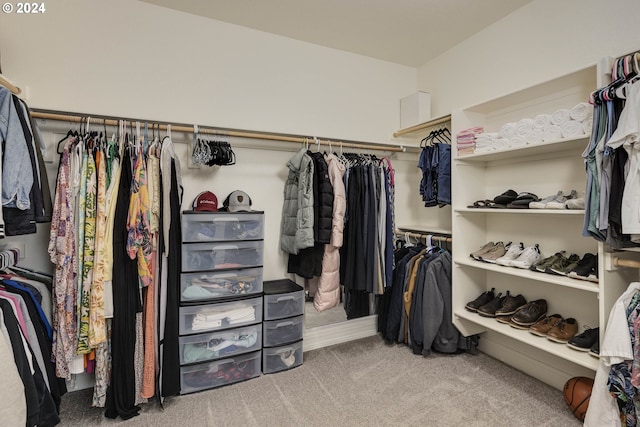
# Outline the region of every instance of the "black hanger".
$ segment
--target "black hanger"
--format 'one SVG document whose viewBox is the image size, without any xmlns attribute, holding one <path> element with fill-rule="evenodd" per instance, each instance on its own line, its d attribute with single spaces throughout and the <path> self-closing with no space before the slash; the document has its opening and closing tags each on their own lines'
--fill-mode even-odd
<svg viewBox="0 0 640 427">
<path fill-rule="evenodd" d="M 74 136 L 74 132 L 70 129 L 64 137 L 58 141 L 56 150 L 58 154 L 62 154 L 61 148 L 61 144 L 69 138 L 69 137 Z"/>
</svg>

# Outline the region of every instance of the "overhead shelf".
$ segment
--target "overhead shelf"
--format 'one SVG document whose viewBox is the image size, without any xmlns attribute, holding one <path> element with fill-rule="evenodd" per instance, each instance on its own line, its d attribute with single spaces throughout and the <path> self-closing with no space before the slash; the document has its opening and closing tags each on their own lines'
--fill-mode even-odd
<svg viewBox="0 0 640 427">
<path fill-rule="evenodd" d="M 393 135 L 394 138 L 404 137 L 413 139 L 417 138 L 421 139 L 425 136 L 423 131 L 432 127 L 451 122 L 451 114 L 447 114 L 442 116 L 437 117 L 416 125 L 396 131 Z"/>
</svg>

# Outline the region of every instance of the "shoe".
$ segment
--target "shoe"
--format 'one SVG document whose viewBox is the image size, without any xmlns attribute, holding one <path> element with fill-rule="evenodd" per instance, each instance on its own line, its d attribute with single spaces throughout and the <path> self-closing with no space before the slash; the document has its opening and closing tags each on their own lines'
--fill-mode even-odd
<svg viewBox="0 0 640 427">
<path fill-rule="evenodd" d="M 473 312 L 477 312 L 478 308 L 486 304 L 495 298 L 495 293 L 494 295 L 495 288 L 493 288 L 489 291 L 484 292 L 474 300 L 467 303 L 465 306 L 466 309 Z"/>
<path fill-rule="evenodd" d="M 544 258 L 531 266 L 529 270 L 541 272 L 546 272 L 546 269 L 550 266 L 560 257 L 564 257 L 566 251 L 560 251 L 549 257 Z"/>
<path fill-rule="evenodd" d="M 505 245 L 501 242 L 497 242 L 494 246 L 489 252 L 483 254 L 478 258 L 482 261 L 489 263 L 495 263 L 495 260 L 505 255 L 507 250 L 511 246 L 511 242 L 509 242 Z"/>
<path fill-rule="evenodd" d="M 595 357 L 599 358 L 599 340 L 596 340 L 594 344 L 589 350 L 589 354 Z"/>
<path fill-rule="evenodd" d="M 477 260 L 480 260 L 480 256 L 485 253 L 489 252 L 495 246 L 495 242 L 489 242 L 476 251 L 470 254 L 470 258 L 471 257 Z"/>
<path fill-rule="evenodd" d="M 512 323 L 511 318 L 513 316 L 509 315 L 497 315 L 495 319 L 499 322 L 502 323 L 506 324 L 510 324 Z"/>
<path fill-rule="evenodd" d="M 558 209 L 562 210 L 566 209 L 565 205 L 566 201 L 575 198 L 577 198 L 577 194 L 576 190 L 572 190 L 569 196 L 563 194 L 553 200 L 549 202 L 545 205 L 545 209 Z"/>
<path fill-rule="evenodd" d="M 524 249 L 520 256 L 516 259 L 510 262 L 510 266 L 525 269 L 527 269 L 541 258 L 541 256 L 538 243 L 534 246 L 528 247 Z"/>
<path fill-rule="evenodd" d="M 558 314 L 552 314 L 554 315 L 544 317 L 540 320 L 530 327 L 529 331 L 533 334 L 538 336 L 545 337 L 551 329 L 563 320 L 562 316 Z"/>
<path fill-rule="evenodd" d="M 540 200 L 538 196 L 532 193 L 526 192 L 518 194 L 515 200 L 508 204 L 506 208 L 515 209 L 528 209 L 531 202 L 535 202 Z"/>
<path fill-rule="evenodd" d="M 563 197 L 563 192 L 561 189 L 557 194 L 548 196 L 538 201 L 534 201 L 530 202 L 529 207 L 531 209 L 545 209 L 545 205 L 550 202 L 554 201 L 555 199 L 559 197 Z"/>
<path fill-rule="evenodd" d="M 522 307 L 511 317 L 514 324 L 521 326 L 529 327 L 541 319 L 547 313 L 547 302 L 544 298 L 529 302 Z"/>
<path fill-rule="evenodd" d="M 591 281 L 597 283 L 599 282 L 598 275 L 598 266 L 597 257 L 593 268 L 590 271 L 586 279 L 586 280 Z"/>
<path fill-rule="evenodd" d="M 518 194 L 514 190 L 510 189 L 499 195 L 497 196 L 493 199 L 494 203 L 501 205 L 506 205 L 512 202 L 517 198 Z"/>
<path fill-rule="evenodd" d="M 477 313 L 482 316 L 487 317 L 495 317 L 496 310 L 501 307 L 506 297 L 502 296 L 502 293 L 499 293 L 496 297 L 486 304 L 485 304 L 478 308 Z"/>
<path fill-rule="evenodd" d="M 512 244 L 507 251 L 503 256 L 496 259 L 495 263 L 500 265 L 509 266 L 511 262 L 519 257 L 524 249 L 524 244 L 521 242 L 517 245 Z"/>
<path fill-rule="evenodd" d="M 505 316 L 509 317 L 515 313 L 518 309 L 526 304 L 525 298 L 520 294 L 516 296 L 511 296 L 508 290 L 506 295 L 501 307 L 496 310 L 495 315 L 498 316 Z"/>
<path fill-rule="evenodd" d="M 553 274 L 566 276 L 569 272 L 576 268 L 580 260 L 579 256 L 576 254 L 571 254 L 568 258 L 564 257 L 560 258 L 548 268 L 547 272 Z"/>
<path fill-rule="evenodd" d="M 562 343 L 566 343 L 576 335 L 578 331 L 578 324 L 575 318 L 567 318 L 559 323 L 550 330 L 547 334 L 547 339 L 555 342 Z"/>
<path fill-rule="evenodd" d="M 598 256 L 594 254 L 590 253 L 586 253 L 575 268 L 568 273 L 567 276 L 570 277 L 583 280 L 587 280 L 587 277 L 596 269 L 598 262 Z M 597 275 L 597 271 L 595 274 Z"/>
<path fill-rule="evenodd" d="M 584 210 L 585 208 L 585 198 L 583 197 L 579 197 L 581 198 L 570 199 L 565 202 L 565 207 L 566 209 L 575 210 Z"/>
<path fill-rule="evenodd" d="M 599 340 L 599 328 L 587 328 L 580 334 L 576 335 L 567 342 L 567 345 L 571 348 L 580 351 L 588 352 Z"/>
</svg>

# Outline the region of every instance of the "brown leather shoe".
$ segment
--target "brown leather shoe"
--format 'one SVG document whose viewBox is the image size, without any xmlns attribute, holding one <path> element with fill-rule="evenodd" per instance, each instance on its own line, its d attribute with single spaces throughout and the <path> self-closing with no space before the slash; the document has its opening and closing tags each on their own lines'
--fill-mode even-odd
<svg viewBox="0 0 640 427">
<path fill-rule="evenodd" d="M 567 343 L 567 341 L 575 336 L 578 330 L 578 325 L 576 319 L 572 318 L 567 318 L 559 323 L 550 330 L 547 334 L 547 338 L 552 341 L 560 343 Z"/>
<path fill-rule="evenodd" d="M 530 327 L 529 331 L 533 334 L 542 337 L 547 336 L 548 332 L 556 325 L 563 320 L 562 316 L 558 314 L 554 314 L 550 316 L 546 316 L 542 319 Z"/>
<path fill-rule="evenodd" d="M 512 317 L 512 322 L 517 325 L 528 328 L 542 318 L 547 313 L 547 303 L 545 299 L 538 299 L 530 302 L 521 307 Z"/>
</svg>

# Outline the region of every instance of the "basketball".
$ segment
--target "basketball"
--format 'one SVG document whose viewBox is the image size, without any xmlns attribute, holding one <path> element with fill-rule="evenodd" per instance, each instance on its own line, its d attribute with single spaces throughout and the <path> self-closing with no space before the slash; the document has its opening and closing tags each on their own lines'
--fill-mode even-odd
<svg viewBox="0 0 640 427">
<path fill-rule="evenodd" d="M 587 411 L 590 398 L 594 381 L 593 379 L 586 377 L 572 377 L 565 383 L 563 391 L 564 400 L 566 404 L 572 412 L 580 421 L 584 421 L 585 416 Z"/>
</svg>

